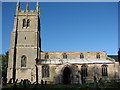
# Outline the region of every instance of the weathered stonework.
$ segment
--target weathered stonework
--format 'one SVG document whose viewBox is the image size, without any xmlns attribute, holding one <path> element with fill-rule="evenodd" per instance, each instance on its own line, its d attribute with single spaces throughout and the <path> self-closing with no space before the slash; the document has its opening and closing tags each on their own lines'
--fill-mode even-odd
<svg viewBox="0 0 120 90">
<path fill-rule="evenodd" d="M 120 68 L 119 63 L 114 60 L 116 59 L 113 59 L 107 56 L 107 54 L 105 51 L 99 52 L 41 52 L 40 41 L 41 41 L 39 37 L 40 33 L 40 23 L 39 25 L 40 19 L 40 13 L 38 5 L 38 2 L 36 5 L 36 9 L 35 11 L 31 10 L 29 11 L 19 10 L 19 2 L 16 7 L 16 12 L 14 22 L 14 26 L 13 30 L 11 34 L 11 40 L 9 54 L 9 58 L 7 75 L 8 82 L 12 77 L 13 79 L 14 74 L 13 72 L 15 69 L 15 80 L 19 79 L 18 80 L 19 83 L 22 80 L 27 79 L 31 82 L 33 83 L 36 82 L 41 83 L 42 79 L 43 81 L 43 82 L 47 81 L 48 84 L 62 84 L 66 83 L 64 79 L 67 78 L 69 78 L 65 80 L 67 81 L 68 79 L 69 83 L 70 84 L 76 84 L 85 82 L 88 83 L 94 82 L 94 77 L 96 77 L 97 81 L 101 78 L 104 80 L 110 81 L 113 80 L 119 80 L 120 78 Z M 46 72 L 50 75 L 47 77 L 43 77 L 43 66 L 45 66 L 49 67 L 48 72 Z M 102 70 L 102 65 L 106 65 L 107 67 L 107 75 L 105 76 L 102 75 L 103 71 Z M 30 20 L 30 25 L 28 26 L 23 27 L 23 20 L 25 19 Z M 22 56 L 26 56 L 26 63 L 25 67 L 22 67 L 22 63 L 21 58 Z M 87 67 L 87 69 L 85 73 L 87 73 L 87 76 L 83 77 L 82 74 L 82 68 L 83 66 Z M 64 53 L 68 57 L 64 58 L 63 57 Z M 81 53 L 83 56 L 83 58 L 80 58 Z M 46 59 L 45 57 L 46 53 L 48 55 Z M 97 54 L 99 54 L 99 56 L 97 59 Z"/>
<path fill-rule="evenodd" d="M 67 59 L 63 59 L 62 55 L 64 54 L 62 53 L 66 53 L 68 56 L 67 60 L 68 59 L 71 60 L 75 59 L 76 60 L 81 60 L 80 57 L 80 53 L 84 53 L 83 54 L 85 58 L 82 60 L 84 61 L 93 60 L 95 59 L 99 61 L 100 60 L 110 60 L 111 62 L 112 63 L 108 63 L 104 62 L 106 63 L 101 62 L 93 63 L 92 64 L 88 62 L 83 64 L 80 63 L 76 64 L 78 63 L 72 64 L 68 63 L 58 64 L 54 63 L 48 64 L 50 68 L 50 77 L 46 78 L 41 78 L 40 76 L 39 81 L 41 81 L 41 79 L 45 81 L 48 81 L 48 83 L 52 83 L 50 82 L 57 84 L 55 83 L 59 84 L 57 83 L 63 83 L 63 71 L 66 67 L 70 68 L 71 72 L 72 71 L 71 73 L 73 77 L 71 81 L 71 83 L 81 83 L 81 74 L 79 73 L 81 70 L 81 66 L 85 64 L 86 65 L 88 66 L 88 75 L 90 75 L 86 77 L 86 82 L 91 83 L 89 82 L 94 82 L 94 77 L 95 75 L 98 81 L 101 77 L 104 80 L 110 81 L 111 80 L 119 79 L 120 78 L 119 75 L 119 66 L 118 62 L 115 62 L 115 60 L 107 56 L 107 53 L 103 51 L 104 52 L 41 52 L 41 59 L 44 60 L 45 60 L 44 57 L 46 53 L 49 55 L 49 59 L 48 59 L 45 61 L 51 60 L 56 61 L 54 62 L 61 60 L 64 62 Z M 103 78 L 102 73 L 102 68 L 101 66 L 104 65 L 108 65 L 108 69 L 107 67 L 108 72 L 108 76 L 104 76 Z M 96 54 L 99 53 L 100 53 L 101 56 L 100 59 L 96 59 Z M 38 64 L 38 66 L 43 66 L 40 64 Z M 79 79 L 75 77 L 78 76 L 79 76 Z"/>
</svg>

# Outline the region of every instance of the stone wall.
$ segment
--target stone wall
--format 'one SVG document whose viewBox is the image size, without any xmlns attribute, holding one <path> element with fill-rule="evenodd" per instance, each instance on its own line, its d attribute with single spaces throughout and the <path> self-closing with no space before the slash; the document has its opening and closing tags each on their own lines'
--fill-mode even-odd
<svg viewBox="0 0 120 90">
<path fill-rule="evenodd" d="M 46 78 L 42 78 L 42 71 L 41 73 L 42 68 L 39 68 L 40 71 L 38 72 L 40 72 L 39 83 L 41 80 L 46 81 L 50 84 L 50 83 L 55 84 L 63 83 L 63 71 L 65 68 L 66 67 L 70 68 L 71 72 L 72 70 L 71 74 L 72 74 L 71 84 L 74 83 L 74 84 L 79 83 L 81 83 L 81 76 L 80 71 L 81 73 L 81 66 L 83 65 L 73 64 L 74 65 L 67 63 L 66 64 L 56 65 L 49 65 L 50 69 L 49 68 L 50 74 L 50 76 Z M 108 65 L 108 69 L 107 67 L 108 72 L 108 76 L 102 76 L 102 67 L 100 67 L 104 64 L 87 64 L 88 68 L 88 76 L 86 78 L 86 83 L 93 83 L 94 81 L 94 75 L 97 79 L 97 81 L 101 78 L 106 81 L 106 80 L 109 81 L 117 79 L 115 77 L 115 67 L 114 69 L 115 64 L 105 64 Z M 38 65 L 38 67 L 42 67 L 42 65 Z M 79 76 L 78 78 L 76 77 Z"/>
<path fill-rule="evenodd" d="M 85 56 L 84 57 L 83 59 L 87 60 L 88 59 L 96 59 L 96 57 L 97 53 L 101 54 L 100 55 L 100 59 L 106 59 L 107 55 L 108 54 L 104 51 L 102 52 L 42 52 L 41 52 L 40 56 L 41 54 L 41 59 L 46 59 L 44 58 L 46 53 L 48 53 L 49 57 L 49 59 L 63 59 L 63 54 L 66 53 L 67 57 L 67 59 L 80 59 L 80 55 L 81 53 Z"/>
</svg>

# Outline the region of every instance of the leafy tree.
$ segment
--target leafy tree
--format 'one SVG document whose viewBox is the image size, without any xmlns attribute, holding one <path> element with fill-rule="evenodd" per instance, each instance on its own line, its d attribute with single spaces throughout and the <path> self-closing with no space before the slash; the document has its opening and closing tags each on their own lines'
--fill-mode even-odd
<svg viewBox="0 0 120 90">
<path fill-rule="evenodd" d="M 8 58 L 9 54 L 8 50 L 5 54 L 4 56 L 4 54 L 0 55 L 0 68 L 2 69 L 2 73 L 3 83 L 6 83 L 7 72 L 8 62 Z"/>
</svg>

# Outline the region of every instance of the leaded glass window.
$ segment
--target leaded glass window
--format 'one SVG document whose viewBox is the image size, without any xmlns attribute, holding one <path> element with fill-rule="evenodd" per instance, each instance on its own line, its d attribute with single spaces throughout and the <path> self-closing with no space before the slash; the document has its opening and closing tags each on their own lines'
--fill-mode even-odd
<svg viewBox="0 0 120 90">
<path fill-rule="evenodd" d="M 67 59 L 67 54 L 65 52 L 63 55 L 63 59 Z"/>
<path fill-rule="evenodd" d="M 96 58 L 99 59 L 100 59 L 100 55 L 101 54 L 97 53 Z"/>
<path fill-rule="evenodd" d="M 44 58 L 47 59 L 49 59 L 49 55 L 50 54 L 46 53 Z"/>
<path fill-rule="evenodd" d="M 84 57 L 83 53 L 80 54 L 80 59 L 83 59 Z"/>
<path fill-rule="evenodd" d="M 107 67 L 109 66 L 105 65 L 102 65 L 102 76 L 108 76 L 108 74 Z"/>
<path fill-rule="evenodd" d="M 82 65 L 81 68 L 81 76 L 83 77 L 87 77 L 88 76 L 87 67 L 86 65 Z"/>
<path fill-rule="evenodd" d="M 43 66 L 42 67 L 42 77 L 49 77 L 49 66 L 45 65 Z"/>
</svg>

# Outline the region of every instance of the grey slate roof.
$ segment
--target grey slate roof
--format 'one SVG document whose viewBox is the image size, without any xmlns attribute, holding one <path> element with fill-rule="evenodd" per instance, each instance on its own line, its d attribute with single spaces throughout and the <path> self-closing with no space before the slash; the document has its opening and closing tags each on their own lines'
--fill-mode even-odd
<svg viewBox="0 0 120 90">
<path fill-rule="evenodd" d="M 108 57 L 115 59 L 116 62 L 118 62 L 118 55 L 108 55 Z"/>
</svg>

